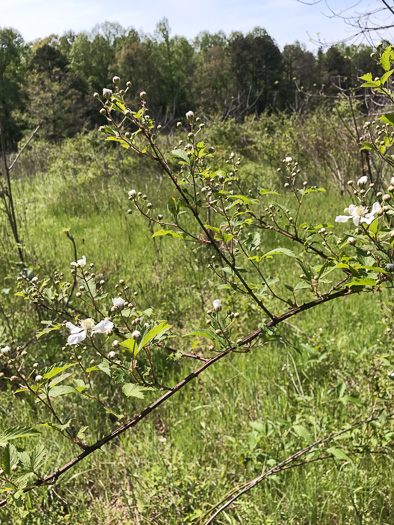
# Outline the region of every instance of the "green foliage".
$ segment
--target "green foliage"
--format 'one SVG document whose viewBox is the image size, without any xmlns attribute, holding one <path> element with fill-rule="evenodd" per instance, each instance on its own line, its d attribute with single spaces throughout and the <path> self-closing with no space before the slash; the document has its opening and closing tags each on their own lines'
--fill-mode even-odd
<svg viewBox="0 0 394 525">
<path fill-rule="evenodd" d="M 192 111 L 186 114 L 187 145 L 174 148 L 149 115 L 147 98 L 142 92 L 138 105 L 128 105 L 129 87 L 118 86 L 101 101 L 107 121 L 101 136 L 118 139 L 100 147 L 98 133 L 67 140 L 59 148 L 40 141 L 36 148 L 48 156 L 40 171 L 27 179 L 24 165 L 14 188 L 18 209 L 23 209 L 24 252 L 31 267 L 11 257 L 2 271 L 8 282 L 1 296 L 1 424 L 10 428 L 1 435 L 1 489 L 9 500 L 4 513 L 5 520 L 55 523 L 62 511 L 70 522 L 160 520 L 164 523 L 195 523 L 229 491 L 292 456 L 297 451 L 358 421 L 368 422 L 307 453 L 303 467 L 277 472 L 226 512 L 227 522 L 253 523 L 260 519 L 273 523 L 312 520 L 317 523 L 352 522 L 360 516 L 372 522 L 389 523 L 392 474 L 391 464 L 393 377 L 392 344 L 392 189 L 387 188 L 389 198 L 380 199 L 378 185 L 369 186 L 352 167 L 353 196 L 340 194 L 345 182 L 334 178 L 328 186 L 304 145 L 298 119 L 264 115 L 259 123 L 247 119 L 243 127 L 232 120 L 207 133 Z M 54 469 L 52 458 L 61 456 L 66 462 L 84 449 L 93 467 L 86 478 L 86 463 L 76 465 L 69 483 L 26 495 L 22 492 Z M 334 117 L 317 111 L 305 120 L 309 142 L 320 125 L 322 137 L 332 124 L 353 116 L 347 105 L 338 103 Z M 354 168 L 353 149 L 340 146 L 344 125 L 321 146 L 329 159 L 335 156 Z M 264 31 L 254 31 L 249 38 L 232 35 L 238 51 L 267 45 L 276 57 L 274 44 Z M 171 42 L 168 25 L 163 21 L 155 38 L 170 64 L 174 57 L 177 42 Z M 245 132 L 247 162 L 242 155 L 223 153 L 227 132 L 239 138 Z M 124 34 L 108 26 L 108 39 L 121 45 Z M 277 135 L 260 145 L 279 121 L 286 133 Z M 141 421 L 136 434 L 116 432 Z M 213 143 L 218 153 L 208 146 L 222 129 L 221 140 Z M 303 159 L 314 178 L 301 173 Z M 90 479 L 102 480 L 92 492 Z M 119 491 L 116 509 L 109 501 Z M 127 160 L 133 151 L 143 160 Z M 157 166 L 163 169 L 157 185 Z M 104 452 L 94 454 L 94 444 Z"/>
</svg>

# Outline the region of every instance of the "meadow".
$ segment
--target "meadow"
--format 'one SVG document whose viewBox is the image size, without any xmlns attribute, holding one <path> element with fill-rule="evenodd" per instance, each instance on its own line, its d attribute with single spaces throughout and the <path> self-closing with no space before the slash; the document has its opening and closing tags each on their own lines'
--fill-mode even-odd
<svg viewBox="0 0 394 525">
<path fill-rule="evenodd" d="M 276 339 L 260 344 L 247 353 L 233 353 L 217 363 L 140 423 L 71 469 L 55 486 L 37 488 L 0 510 L 0 522 L 20 524 L 184 524 L 205 523 L 206 513 L 228 493 L 315 440 L 370 417 L 376 406 L 386 405 L 380 420 L 352 431 L 306 459 L 311 461 L 268 477 L 218 516 L 217 524 L 310 524 L 392 523 L 393 491 L 392 423 L 385 419 L 392 403 L 392 298 L 389 290 L 373 290 L 319 306 L 279 326 Z M 205 246 L 166 236 L 152 238 L 153 230 L 131 205 L 127 194 L 132 188 L 147 195 L 156 214 L 165 213 L 174 189 L 156 165 L 103 141 L 102 133 L 95 131 L 52 144 L 36 136 L 13 172 L 13 190 L 19 227 L 30 272 L 40 278 L 62 272 L 70 280 L 70 262 L 74 260 L 73 247 L 64 230 L 73 236 L 79 251 L 94 267 L 97 280 L 104 279 L 106 292 L 113 297 L 123 280 L 136 291 L 139 311 L 153 310 L 155 317 L 173 325 L 174 340 L 169 345 L 187 353 L 195 338 L 186 335 L 193 329 L 207 327 L 207 312 L 216 298 L 239 315 L 238 336 L 243 336 L 261 323 L 261 312 L 247 299 L 238 298 L 222 286 L 209 265 L 210 255 Z M 341 107 L 338 114 L 322 117 L 318 110 L 299 121 L 286 115 L 263 115 L 258 121 L 250 117 L 244 123 L 208 121 L 203 138 L 216 149 L 215 164 L 222 165 L 232 150 L 242 159 L 238 174 L 247 189 L 254 193 L 262 187 L 281 192 L 285 181 L 282 161 L 288 154 L 299 162 L 300 178 L 327 191 L 310 194 L 304 220 L 327 225 L 350 204 L 348 180 L 360 177 L 357 146 L 345 149 L 336 118 L 345 118 Z M 33 305 L 15 294 L 20 264 L 6 224 L 3 220 L 1 271 L 4 282 L 2 307 L 14 329 L 14 340 L 27 339 L 38 328 Z M 0 376 L 0 426 L 36 426 L 45 421 L 40 409 L 23 394 L 15 394 L 13 385 Z M 66 396 L 57 400 L 60 415 L 76 414 L 85 428 L 84 436 L 90 443 L 111 432 L 116 419 L 81 397 Z M 47 474 L 76 455 L 74 445 L 45 423 L 39 429 L 47 450 L 40 469 Z M 27 350 L 26 363 L 41 361 L 53 364 L 69 360 L 65 345 L 67 331 L 63 328 L 40 339 Z M 118 388 L 105 375 L 98 387 L 101 398 L 131 415 L 138 413 L 158 395 L 147 390 L 144 399 L 122 397 Z M 265 271 L 282 293 L 289 293 L 302 270 L 289 257 L 279 256 L 265 262 Z M 193 359 L 175 359 L 173 354 L 162 352 L 155 365 L 165 384 L 174 385 L 196 367 Z M 284 243 L 274 231 L 261 232 L 261 245 L 265 253 Z M 173 149 L 184 134 L 182 130 L 162 136 L 161 149 Z M 262 208 L 270 206 L 272 195 L 262 197 Z M 0 326 L 0 341 L 7 338 L 7 327 Z M 285 194 L 281 201 L 285 209 L 289 202 Z M 269 304 L 278 307 L 275 298 Z"/>
</svg>

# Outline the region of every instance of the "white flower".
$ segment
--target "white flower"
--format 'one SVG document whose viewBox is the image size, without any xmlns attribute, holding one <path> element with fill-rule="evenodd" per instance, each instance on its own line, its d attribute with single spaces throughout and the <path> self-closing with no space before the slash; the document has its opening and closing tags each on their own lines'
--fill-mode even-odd
<svg viewBox="0 0 394 525">
<path fill-rule="evenodd" d="M 354 245 L 356 243 L 356 239 L 353 237 L 348 237 L 347 242 L 349 244 Z"/>
<path fill-rule="evenodd" d="M 10 351 L 11 350 L 9 346 L 7 346 L 1 349 L 1 354 L 3 355 L 7 355 Z"/>
<path fill-rule="evenodd" d="M 86 257 L 83 255 L 81 259 L 80 259 L 75 262 L 71 262 L 70 264 L 77 267 L 84 268 L 86 265 Z"/>
<path fill-rule="evenodd" d="M 84 340 L 88 332 L 92 335 L 95 334 L 101 334 L 105 333 L 113 328 L 114 324 L 107 319 L 102 320 L 96 325 L 94 319 L 88 318 L 80 322 L 80 327 L 76 326 L 70 322 L 66 322 L 66 326 L 70 331 L 70 335 L 67 340 L 67 344 L 72 345 L 77 344 Z"/>
<path fill-rule="evenodd" d="M 131 337 L 136 340 L 137 339 L 141 336 L 141 335 L 140 331 L 136 330 L 131 334 Z"/>
<path fill-rule="evenodd" d="M 346 222 L 350 219 L 353 219 L 354 225 L 359 226 L 360 222 L 362 223 L 371 224 L 375 218 L 375 216 L 381 209 L 379 202 L 375 202 L 372 207 L 371 212 L 368 212 L 368 208 L 362 206 L 350 205 L 347 210 L 350 215 L 341 215 L 336 217 L 335 222 Z"/>
<path fill-rule="evenodd" d="M 37 276 L 33 277 L 30 281 L 32 283 L 34 283 L 38 281 L 38 277 Z"/>
<path fill-rule="evenodd" d="M 213 307 L 215 311 L 220 311 L 222 308 L 222 304 L 221 300 L 217 299 L 213 301 Z"/>
<path fill-rule="evenodd" d="M 357 185 L 361 187 L 365 186 L 368 182 L 368 177 L 366 176 L 362 176 L 362 177 L 358 179 L 357 184 Z"/>
<path fill-rule="evenodd" d="M 131 199 L 135 198 L 137 193 L 136 190 L 132 189 L 134 190 L 130 190 L 129 193 L 128 191 L 129 199 Z"/>
<path fill-rule="evenodd" d="M 114 76 L 112 80 L 114 84 L 118 84 L 120 80 L 119 76 Z"/>
<path fill-rule="evenodd" d="M 41 375 L 37 375 L 35 378 L 35 381 L 38 382 L 42 381 L 43 377 Z"/>
<path fill-rule="evenodd" d="M 108 353 L 108 357 L 111 359 L 115 358 L 116 357 L 116 353 L 115 351 L 111 351 Z"/>
<path fill-rule="evenodd" d="M 193 121 L 194 119 L 194 113 L 192 111 L 188 111 L 186 114 L 186 118 L 190 121 Z"/>
<path fill-rule="evenodd" d="M 119 297 L 117 297 L 112 299 L 113 307 L 115 307 L 117 309 L 122 310 L 124 307 L 126 303 L 126 302 L 123 298 Z"/>
<path fill-rule="evenodd" d="M 293 159 L 292 158 L 291 156 L 287 156 L 285 159 L 286 164 L 287 163 L 291 163 Z"/>
</svg>

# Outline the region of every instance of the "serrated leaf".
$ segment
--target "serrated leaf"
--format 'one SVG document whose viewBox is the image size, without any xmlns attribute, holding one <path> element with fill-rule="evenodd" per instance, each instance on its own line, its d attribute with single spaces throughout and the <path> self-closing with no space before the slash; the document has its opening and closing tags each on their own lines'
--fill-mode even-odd
<svg viewBox="0 0 394 525">
<path fill-rule="evenodd" d="M 135 342 L 137 341 L 132 338 L 129 338 L 124 341 L 120 343 L 120 346 L 124 347 L 131 351 L 134 355 L 138 348 L 138 347 L 137 343 Z"/>
<path fill-rule="evenodd" d="M 171 328 L 172 328 L 172 325 L 167 324 L 166 320 L 150 330 L 149 331 L 146 335 L 144 335 L 141 341 L 138 346 L 138 351 L 140 350 L 149 343 L 156 337 L 163 334 Z"/>
<path fill-rule="evenodd" d="M 111 370 L 110 363 L 107 361 L 102 361 L 101 363 L 96 366 L 102 371 L 109 376 L 111 376 Z"/>
<path fill-rule="evenodd" d="M 73 373 L 66 373 L 56 377 L 49 383 L 49 388 L 51 388 L 63 381 L 67 378 L 73 375 L 71 374 Z"/>
<path fill-rule="evenodd" d="M 149 387 L 145 387 L 132 383 L 128 383 L 124 385 L 123 384 L 122 390 L 124 394 L 127 397 L 133 397 L 141 399 L 145 398 L 144 397 L 144 393 L 142 392 L 149 390 L 153 390 L 153 389 Z"/>
<path fill-rule="evenodd" d="M 29 437 L 36 437 L 40 435 L 39 431 L 32 427 L 17 426 L 12 428 L 8 429 L 0 435 L 0 446 L 6 446 L 8 441 L 13 440 L 18 438 Z"/>
<path fill-rule="evenodd" d="M 223 346 L 227 345 L 227 341 L 214 332 L 210 330 L 206 329 L 200 329 L 187 334 L 186 333 L 185 337 L 190 336 L 195 336 L 193 335 L 207 337 L 213 340 L 215 340 L 219 342 Z"/>
<path fill-rule="evenodd" d="M 189 165 L 190 165 L 190 160 L 185 151 L 181 149 L 177 149 L 172 151 L 171 150 L 171 154 L 178 159 Z"/>
<path fill-rule="evenodd" d="M 392 47 L 390 46 L 388 46 L 381 55 L 380 62 L 383 68 L 387 71 L 390 69 L 390 64 L 392 56 Z"/>
<path fill-rule="evenodd" d="M 73 364 L 69 364 L 60 366 L 55 366 L 49 369 L 50 370 L 43 375 L 43 379 L 50 379 L 58 374 L 71 367 L 75 366 L 74 362 Z"/>
</svg>

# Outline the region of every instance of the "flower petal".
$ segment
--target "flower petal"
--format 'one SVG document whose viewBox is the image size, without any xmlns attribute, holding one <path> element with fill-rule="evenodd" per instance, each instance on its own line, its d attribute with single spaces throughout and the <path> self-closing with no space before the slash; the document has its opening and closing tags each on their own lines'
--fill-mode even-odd
<svg viewBox="0 0 394 525">
<path fill-rule="evenodd" d="M 374 218 L 374 216 L 370 213 L 361 218 L 361 223 L 365 223 L 369 225 L 373 222 Z"/>
<path fill-rule="evenodd" d="M 70 331 L 71 334 L 75 334 L 80 332 L 82 329 L 80 327 L 76 326 L 72 323 L 67 321 L 66 326 Z"/>
<path fill-rule="evenodd" d="M 67 344 L 70 345 L 74 345 L 79 343 L 85 339 L 86 335 L 86 331 L 82 330 L 78 333 L 74 333 L 69 336 L 67 340 Z"/>
<path fill-rule="evenodd" d="M 372 215 L 374 215 L 379 211 L 382 209 L 380 204 L 379 202 L 375 202 L 372 207 L 371 212 Z"/>
<path fill-rule="evenodd" d="M 347 222 L 348 220 L 352 218 L 352 216 L 350 215 L 348 216 L 342 215 L 335 217 L 335 222 Z"/>
<path fill-rule="evenodd" d="M 105 319 L 101 321 L 92 329 L 92 334 L 95 333 L 103 334 L 104 333 L 113 328 L 114 324 L 115 323 L 113 323 L 107 319 Z"/>
</svg>

